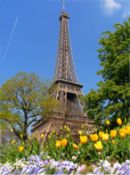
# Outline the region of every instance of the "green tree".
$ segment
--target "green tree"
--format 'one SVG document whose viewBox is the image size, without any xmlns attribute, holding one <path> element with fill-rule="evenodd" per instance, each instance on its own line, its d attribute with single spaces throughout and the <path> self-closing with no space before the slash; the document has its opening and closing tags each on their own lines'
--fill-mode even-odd
<svg viewBox="0 0 130 175">
<path fill-rule="evenodd" d="M 26 140 L 28 136 L 28 131 L 32 125 L 33 124 L 42 117 L 49 117 L 49 114 L 52 113 L 56 105 L 55 101 L 50 98 L 53 98 L 46 94 L 49 86 L 49 83 L 45 82 L 42 82 L 35 74 L 31 73 L 32 74 L 24 73 L 20 73 L 16 75 L 16 76 L 4 83 L 0 89 L 0 120 L 3 122 L 7 123 L 13 130 L 16 136 L 21 139 Z M 49 101 L 53 101 L 53 103 L 49 103 Z"/>
<path fill-rule="evenodd" d="M 114 26 L 115 30 L 112 32 L 108 31 L 104 33 L 103 33 L 102 37 L 98 43 L 102 46 L 101 47 L 98 51 L 99 54 L 100 64 L 103 68 L 97 73 L 102 76 L 102 81 L 98 83 L 98 89 L 96 90 L 91 90 L 89 94 L 88 94 L 84 97 L 85 109 L 85 110 L 90 117 L 94 119 L 98 123 L 100 123 L 107 118 L 113 121 L 115 121 L 117 117 L 121 117 L 124 122 L 127 122 L 130 114 L 130 74 L 129 70 L 130 66 L 130 31 L 130 17 L 127 22 L 126 20 L 123 24 L 115 24 Z"/>
</svg>

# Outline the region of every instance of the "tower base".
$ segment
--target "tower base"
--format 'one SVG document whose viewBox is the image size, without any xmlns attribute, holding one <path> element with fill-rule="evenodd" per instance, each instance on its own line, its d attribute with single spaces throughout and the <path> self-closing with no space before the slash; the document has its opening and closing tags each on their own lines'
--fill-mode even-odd
<svg viewBox="0 0 130 175">
<path fill-rule="evenodd" d="M 62 118 L 60 115 L 60 118 L 57 114 L 57 116 L 52 117 L 48 119 L 39 121 L 39 123 L 35 124 L 32 130 L 32 132 L 33 134 L 38 133 L 39 135 L 44 134 L 46 138 L 52 131 L 56 131 L 60 136 L 61 128 L 62 127 L 65 125 L 69 127 L 71 131 L 72 136 L 75 138 L 78 136 L 78 130 L 81 130 L 83 125 L 84 125 L 86 129 L 85 132 L 86 130 L 86 135 L 90 135 L 88 134 L 92 133 L 96 131 L 96 128 L 93 122 L 94 121 L 89 120 L 87 117 L 81 116 L 74 116 L 67 118 Z"/>
</svg>

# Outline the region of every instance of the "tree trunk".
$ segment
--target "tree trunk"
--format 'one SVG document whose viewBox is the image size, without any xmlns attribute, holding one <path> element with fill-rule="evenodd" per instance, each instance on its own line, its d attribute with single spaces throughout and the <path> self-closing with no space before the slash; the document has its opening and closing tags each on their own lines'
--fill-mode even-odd
<svg viewBox="0 0 130 175">
<path fill-rule="evenodd" d="M 28 119 L 27 112 L 25 110 L 24 112 L 25 119 L 24 124 L 24 128 L 23 139 L 26 143 L 26 141 L 28 138 L 27 130 L 28 126 L 27 123 Z"/>
</svg>

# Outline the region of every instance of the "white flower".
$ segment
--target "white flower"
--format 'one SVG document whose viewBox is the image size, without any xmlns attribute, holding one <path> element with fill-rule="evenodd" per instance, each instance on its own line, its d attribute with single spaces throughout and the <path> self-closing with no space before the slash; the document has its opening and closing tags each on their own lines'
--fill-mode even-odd
<svg viewBox="0 0 130 175">
<path fill-rule="evenodd" d="M 72 160 L 76 160 L 77 158 L 77 156 L 72 156 Z"/>
<path fill-rule="evenodd" d="M 103 167 L 106 169 L 108 169 L 111 165 L 106 159 L 103 163 Z"/>
<path fill-rule="evenodd" d="M 126 160 L 125 163 L 129 165 L 130 165 L 130 160 Z"/>
<path fill-rule="evenodd" d="M 114 169 L 118 169 L 117 170 L 121 168 L 121 164 L 120 164 L 117 162 L 116 162 L 113 167 Z"/>
</svg>

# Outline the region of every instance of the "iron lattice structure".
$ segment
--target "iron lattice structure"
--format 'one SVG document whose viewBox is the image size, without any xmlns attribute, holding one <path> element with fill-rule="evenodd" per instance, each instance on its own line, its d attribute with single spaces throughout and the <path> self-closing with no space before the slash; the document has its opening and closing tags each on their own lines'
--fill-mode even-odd
<svg viewBox="0 0 130 175">
<path fill-rule="evenodd" d="M 82 86 L 78 81 L 75 70 L 72 55 L 69 33 L 68 21 L 69 17 L 67 13 L 63 12 L 62 12 L 59 19 L 60 21 L 60 33 L 57 58 L 54 80 L 49 92 L 59 103 L 57 108 L 50 118 L 46 119 L 42 119 L 34 125 L 32 131 L 33 133 L 37 132 L 45 134 L 45 138 L 47 138 L 47 136 L 51 131 L 56 130 L 59 134 L 61 133 L 60 128 L 61 127 L 65 125 L 69 126 L 71 130 L 72 136 L 77 139 L 77 130 L 80 130 L 83 123 L 85 125 L 87 133 L 93 133 L 94 131 L 94 126 L 92 121 L 88 119 L 88 117 L 83 114 L 82 106 L 80 100 L 80 96 L 82 96 L 82 94 L 81 90 Z"/>
<path fill-rule="evenodd" d="M 69 16 L 66 12 L 62 12 L 59 19 L 60 21 L 60 32 L 59 41 L 57 58 L 56 67 L 55 71 L 54 82 L 52 86 L 52 92 L 51 92 L 56 99 L 57 100 L 59 101 L 59 106 L 56 111 L 56 112 L 61 114 L 59 115 L 65 117 L 70 116 L 83 116 L 82 107 L 81 103 L 79 98 L 82 94 L 81 90 L 82 86 L 78 81 L 76 74 L 75 68 L 72 55 L 71 46 L 70 42 L 69 31 L 68 22 Z"/>
</svg>

